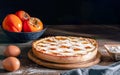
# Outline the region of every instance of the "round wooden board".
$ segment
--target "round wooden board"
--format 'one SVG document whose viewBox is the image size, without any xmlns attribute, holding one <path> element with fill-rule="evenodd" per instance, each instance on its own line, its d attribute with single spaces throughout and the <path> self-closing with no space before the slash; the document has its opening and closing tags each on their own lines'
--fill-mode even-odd
<svg viewBox="0 0 120 75">
<path fill-rule="evenodd" d="M 69 64 L 60 64 L 46 61 L 40 59 L 36 57 L 35 56 L 32 52 L 31 49 L 28 53 L 28 58 L 34 62 L 45 67 L 57 69 L 69 69 L 82 68 L 91 66 L 96 64 L 100 62 L 100 54 L 97 54 L 96 58 L 90 61 L 86 62 L 79 63 Z"/>
</svg>

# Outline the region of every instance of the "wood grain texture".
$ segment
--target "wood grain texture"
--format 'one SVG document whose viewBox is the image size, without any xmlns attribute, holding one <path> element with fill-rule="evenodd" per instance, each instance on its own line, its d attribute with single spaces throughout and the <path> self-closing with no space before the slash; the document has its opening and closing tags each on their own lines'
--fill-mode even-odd
<svg viewBox="0 0 120 75">
<path fill-rule="evenodd" d="M 60 75 L 61 72 L 69 71 L 67 70 L 61 70 L 51 69 L 41 66 L 37 64 L 36 64 L 30 60 L 29 59 L 27 56 L 28 51 L 31 49 L 31 45 L 32 41 L 24 43 L 15 43 L 8 39 L 10 38 L 6 36 L 2 31 L 1 29 L 0 31 L 0 75 L 29 75 L 27 74 L 32 75 Z M 99 45 L 99 50 L 103 50 L 104 48 L 104 44 L 120 44 L 120 35 L 119 31 L 120 33 L 120 28 L 116 27 L 116 26 L 100 25 L 51 25 L 53 26 L 48 26 L 48 28 L 44 35 L 41 37 L 44 37 L 54 35 L 70 35 L 79 36 L 90 37 L 96 39 Z M 22 51 L 21 55 L 17 58 L 21 61 L 21 65 L 20 69 L 14 72 L 9 72 L 3 69 L 2 65 L 1 64 L 2 60 L 6 57 L 3 54 L 3 52 L 7 45 L 9 45 L 10 44 L 14 44 L 20 47 L 21 49 L 21 53 Z M 101 65 L 109 65 L 109 64 L 113 63 L 113 61 L 109 61 L 101 60 L 103 61 L 98 64 Z"/>
<path fill-rule="evenodd" d="M 83 68 L 92 66 L 100 62 L 100 54 L 97 54 L 96 58 L 92 59 L 88 61 L 78 63 L 66 64 L 62 64 L 58 63 L 60 64 L 56 63 L 50 62 L 42 60 L 38 58 L 33 54 L 31 50 L 28 52 L 28 55 L 29 59 L 30 59 L 34 62 L 38 64 L 49 68 L 60 69 L 70 69 Z"/>
</svg>

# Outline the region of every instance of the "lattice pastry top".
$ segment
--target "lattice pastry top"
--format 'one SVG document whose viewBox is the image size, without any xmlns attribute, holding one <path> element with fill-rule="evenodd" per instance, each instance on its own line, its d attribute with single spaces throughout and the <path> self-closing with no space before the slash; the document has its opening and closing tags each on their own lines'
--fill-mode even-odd
<svg viewBox="0 0 120 75">
<path fill-rule="evenodd" d="M 80 37 L 66 36 L 50 36 L 52 37 L 48 37 L 35 41 L 32 46 L 34 50 L 42 52 L 46 54 L 49 54 L 59 56 L 71 56 L 84 55 L 89 53 L 94 50 L 96 50 L 97 46 L 97 44 L 95 40 L 93 39 Z"/>
</svg>

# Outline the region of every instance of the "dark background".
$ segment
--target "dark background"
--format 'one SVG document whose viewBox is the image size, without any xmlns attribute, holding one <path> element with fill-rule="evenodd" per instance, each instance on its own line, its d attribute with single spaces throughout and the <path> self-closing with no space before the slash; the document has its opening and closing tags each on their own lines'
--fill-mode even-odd
<svg viewBox="0 0 120 75">
<path fill-rule="evenodd" d="M 0 23 L 1 23 L 3 19 L 7 14 L 16 12 L 17 10 L 21 10 L 21 9 L 26 11 L 27 12 L 32 16 L 34 16 L 40 18 L 43 22 L 43 23 L 47 25 L 64 24 L 79 24 L 77 25 L 86 24 L 90 24 L 90 25 L 94 24 L 103 25 L 101 24 L 114 25 L 119 25 L 120 23 L 120 1 L 118 0 L 0 0 Z"/>
</svg>

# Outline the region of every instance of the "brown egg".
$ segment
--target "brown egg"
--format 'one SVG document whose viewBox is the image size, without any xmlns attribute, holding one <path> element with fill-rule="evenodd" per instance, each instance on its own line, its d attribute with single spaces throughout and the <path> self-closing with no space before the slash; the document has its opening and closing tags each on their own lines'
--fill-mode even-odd
<svg viewBox="0 0 120 75">
<path fill-rule="evenodd" d="M 2 61 L 2 65 L 5 70 L 10 71 L 15 71 L 19 69 L 20 67 L 20 61 L 15 57 L 8 57 Z"/>
<path fill-rule="evenodd" d="M 7 46 L 4 52 L 4 55 L 8 57 L 9 56 L 11 56 L 16 57 L 20 55 L 21 51 L 19 47 L 14 45 L 11 45 Z"/>
</svg>

